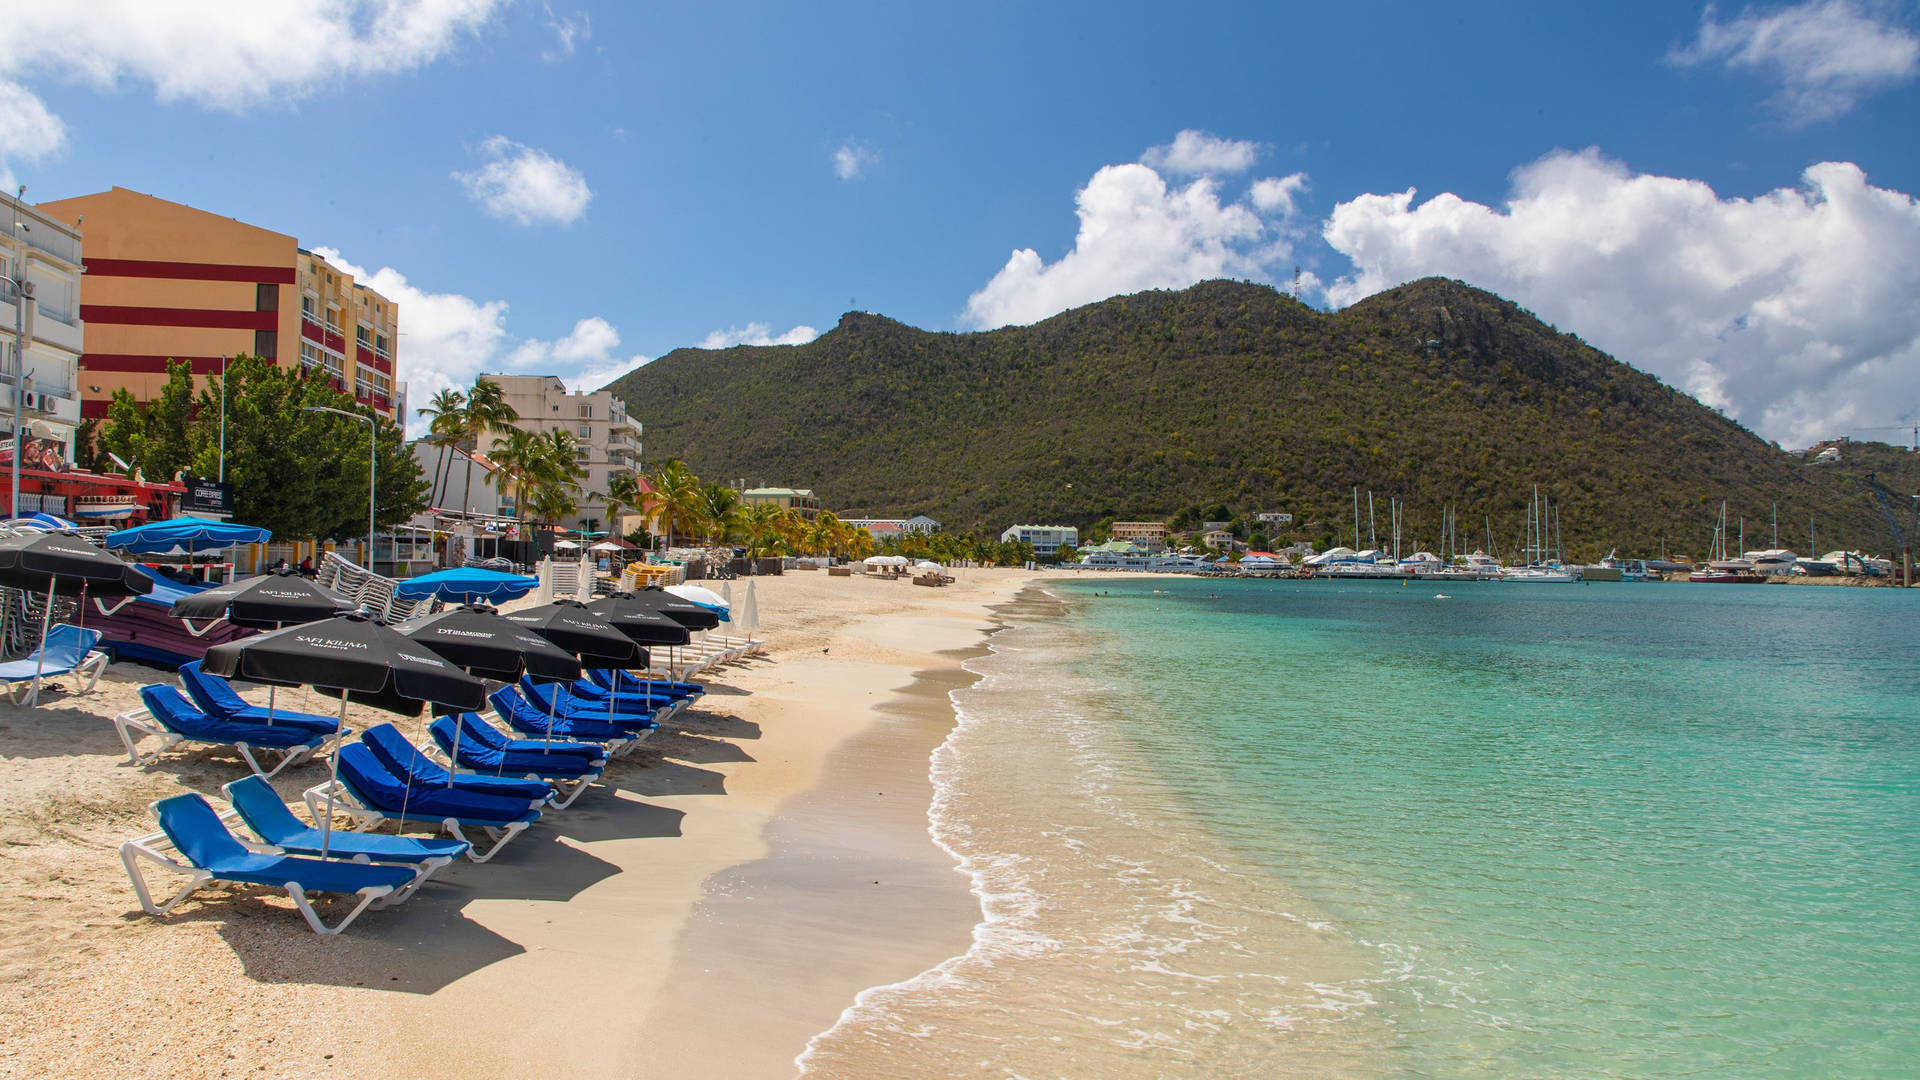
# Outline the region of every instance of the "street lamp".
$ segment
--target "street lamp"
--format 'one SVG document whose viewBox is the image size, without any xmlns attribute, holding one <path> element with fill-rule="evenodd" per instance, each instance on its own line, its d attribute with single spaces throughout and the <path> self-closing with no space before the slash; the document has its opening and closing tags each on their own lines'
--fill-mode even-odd
<svg viewBox="0 0 1920 1080">
<path fill-rule="evenodd" d="M 375 527 L 375 467 L 377 448 L 377 425 L 374 416 L 326 406 L 304 406 L 301 411 L 322 412 L 365 421 L 369 424 L 370 449 L 369 454 L 369 524 L 368 541 L 365 556 L 366 568 L 370 574 L 373 569 L 373 554 Z"/>
</svg>

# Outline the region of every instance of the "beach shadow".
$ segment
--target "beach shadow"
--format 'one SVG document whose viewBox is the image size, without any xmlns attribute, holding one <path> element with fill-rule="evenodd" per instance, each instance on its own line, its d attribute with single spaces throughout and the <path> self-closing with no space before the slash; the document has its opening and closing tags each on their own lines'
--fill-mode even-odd
<svg viewBox="0 0 1920 1080">
<path fill-rule="evenodd" d="M 676 717 L 670 724 L 670 728 L 684 734 L 711 738 L 756 740 L 762 737 L 762 729 L 758 724 L 730 714 L 710 713 L 695 709 Z"/>
<path fill-rule="evenodd" d="M 679 731 L 672 733 L 656 747 L 663 757 L 690 764 L 749 763 L 755 760 L 745 749 L 731 742 L 706 736 L 701 732 Z"/>
<path fill-rule="evenodd" d="M 233 950 L 248 978 L 264 983 L 358 986 L 415 994 L 431 994 L 482 969 L 525 952 L 525 948 L 466 918 L 460 910 L 466 898 L 448 896 L 437 877 L 406 903 L 391 909 L 369 910 L 338 936 L 324 937 L 311 933 L 282 895 L 277 903 L 272 892 L 258 890 L 222 897 L 203 891 L 208 903 L 190 902 L 169 918 L 169 922 L 211 921 L 219 923 L 219 932 Z M 320 910 L 330 923 L 343 908 L 331 903 Z"/>
<path fill-rule="evenodd" d="M 626 765 L 617 775 L 604 778 L 620 790 L 643 798 L 685 795 L 726 795 L 724 774 L 663 758 L 649 758 Z"/>
<path fill-rule="evenodd" d="M 752 691 L 722 684 L 705 684 L 705 696 L 751 696 Z"/>
<path fill-rule="evenodd" d="M 617 789 L 590 791 L 568 810 L 564 822 L 556 822 L 564 836 L 582 843 L 645 838 L 673 838 L 681 835 L 686 812 L 656 805 L 628 795 L 624 796 Z"/>
<path fill-rule="evenodd" d="M 562 839 L 586 840 L 578 826 L 589 818 L 577 811 L 595 794 L 591 792 L 566 813 L 566 821 L 546 818 L 501 850 L 500 854 L 483 865 L 464 860 L 437 873 L 416 899 L 432 897 L 435 903 L 460 908 L 473 899 L 563 902 L 619 872 L 619 868 Z"/>
<path fill-rule="evenodd" d="M 0 705 L 0 756 L 27 759 L 97 754 L 126 760 L 126 753 L 109 718 L 93 710 L 88 705 L 98 700 L 94 695 L 49 697 L 43 689 L 40 705 L 28 706 Z"/>
</svg>

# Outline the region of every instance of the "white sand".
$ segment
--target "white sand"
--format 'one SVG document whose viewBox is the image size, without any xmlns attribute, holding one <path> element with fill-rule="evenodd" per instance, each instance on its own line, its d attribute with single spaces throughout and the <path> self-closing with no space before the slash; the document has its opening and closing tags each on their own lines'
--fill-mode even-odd
<svg viewBox="0 0 1920 1080">
<path fill-rule="evenodd" d="M 522 1076 L 532 1069 L 598 1076 L 786 1076 L 809 1035 L 828 1027 L 860 988 L 907 977 L 964 948 L 976 911 L 963 880 L 926 836 L 926 753 L 952 721 L 943 701 L 961 656 L 991 625 L 988 610 L 1037 576 L 1020 571 L 963 571 L 944 589 L 802 571 L 755 582 L 769 653 L 706 675 L 714 690 L 566 811 L 553 812 L 489 864 L 452 866 L 403 907 L 368 913 L 339 938 L 313 936 L 280 893 L 250 888 L 206 889 L 162 922 L 140 912 L 116 854 L 120 841 L 154 829 L 147 803 L 187 789 L 213 795 L 245 767 L 225 750 L 179 749 L 146 769 L 129 764 L 107 718 L 137 704 L 137 686 L 170 678 L 158 670 L 115 664 L 92 696 L 49 695 L 39 707 L 0 710 L 0 1077 Z M 290 769 L 276 784 L 290 800 L 325 776 L 319 762 Z M 286 706 L 328 713 L 324 699 L 282 691 Z M 348 723 L 361 727 L 388 717 L 355 708 Z"/>
</svg>

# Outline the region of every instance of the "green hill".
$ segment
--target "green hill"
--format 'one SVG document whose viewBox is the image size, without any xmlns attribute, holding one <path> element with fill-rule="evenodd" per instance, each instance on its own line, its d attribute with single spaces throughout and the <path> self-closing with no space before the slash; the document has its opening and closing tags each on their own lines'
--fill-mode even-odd
<svg viewBox="0 0 1920 1080">
<path fill-rule="evenodd" d="M 1841 465 L 1807 465 L 1691 398 L 1543 323 L 1507 300 L 1457 282 L 1429 278 L 1377 295 L 1337 313 L 1320 313 L 1266 286 L 1222 281 L 1113 298 L 1028 326 L 965 334 L 925 332 L 877 315 L 853 313 L 808 345 L 673 351 L 611 385 L 645 427 L 649 458 L 680 457 L 704 477 L 815 488 L 827 507 L 875 517 L 929 513 L 953 531 L 999 530 L 1016 521 L 1088 525 L 1104 518 L 1161 519 L 1189 506 L 1292 511 L 1302 537 L 1351 536 L 1352 489 L 1374 492 L 1383 538 L 1389 496 L 1407 506 L 1407 536 L 1427 547 L 1437 543 L 1443 506 L 1456 505 L 1464 543 L 1482 544 L 1489 517 L 1496 546 L 1513 547 L 1535 484 L 1558 505 L 1570 556 L 1704 552 L 1724 499 L 1731 519 L 1746 518 L 1749 547 L 1769 544 L 1768 520 L 1777 504 L 1781 543 L 1804 553 L 1811 518 L 1822 550 L 1845 546 L 1886 553 L 1893 545 L 1861 477 L 1871 467 L 1896 491 L 1920 491 L 1915 455 L 1851 444 Z"/>
</svg>

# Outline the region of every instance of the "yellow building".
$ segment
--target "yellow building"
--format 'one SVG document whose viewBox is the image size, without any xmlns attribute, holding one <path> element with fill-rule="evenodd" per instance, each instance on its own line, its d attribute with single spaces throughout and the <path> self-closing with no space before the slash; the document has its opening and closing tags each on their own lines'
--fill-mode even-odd
<svg viewBox="0 0 1920 1080">
<path fill-rule="evenodd" d="M 189 361 L 198 382 L 220 371 L 226 359 L 244 352 L 286 364 L 302 362 L 328 370 L 336 386 L 391 418 L 403 404 L 393 380 L 398 308 L 391 301 L 357 285 L 350 275 L 300 247 L 294 237 L 117 186 L 110 191 L 40 204 L 39 210 L 76 227 L 83 236 L 80 316 L 87 326 L 78 379 L 83 417 L 103 417 L 114 390 L 125 386 L 137 400 L 151 400 L 165 383 L 168 360 Z"/>
</svg>

